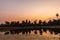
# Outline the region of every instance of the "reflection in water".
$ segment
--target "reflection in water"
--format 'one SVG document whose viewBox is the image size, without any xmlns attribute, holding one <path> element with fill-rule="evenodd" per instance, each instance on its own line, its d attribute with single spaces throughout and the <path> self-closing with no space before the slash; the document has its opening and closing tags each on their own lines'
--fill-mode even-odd
<svg viewBox="0 0 60 40">
<path fill-rule="evenodd" d="M 0 40 L 2 39 L 2 40 L 7 40 L 8 38 L 9 40 L 60 40 L 60 38 L 59 35 L 56 35 L 54 34 L 54 31 L 52 35 L 49 31 L 48 29 L 45 33 L 42 29 L 43 32 L 42 35 L 40 35 L 40 31 L 39 30 L 33 30 L 33 31 L 31 31 L 31 33 L 28 32 L 28 34 L 25 33 L 25 34 L 22 34 L 22 32 L 19 33 L 18 35 L 15 34 L 15 35 L 11 35 L 10 33 L 9 35 L 0 35 Z M 4 33 L 4 32 L 0 32 L 0 34 Z M 35 33 L 35 32 L 37 32 Z M 36 34 L 36 33 L 38 33 Z"/>
<path fill-rule="evenodd" d="M 42 29 L 43 32 L 42 33 L 43 36 L 51 37 L 51 36 L 55 37 L 59 37 L 60 35 L 60 34 L 55 35 L 54 31 L 52 34 L 50 33 L 48 29 L 45 33 Z M 36 35 L 40 35 L 40 31 L 39 30 L 33 30 L 33 32 L 32 30 L 30 34 L 28 31 L 28 34 L 25 33 L 24 35 Z M 23 32 L 19 33 L 19 35 L 23 35 L 22 33 Z M 36 31 L 36 33 L 34 32 Z"/>
<path fill-rule="evenodd" d="M 59 37 L 60 35 L 60 33 L 57 34 L 57 36 L 53 30 L 52 35 L 51 32 L 48 30 L 44 31 L 42 28 L 42 32 L 41 34 L 40 30 L 32 30 L 26 31 L 22 31 L 17 35 L 36 35 L 40 36 L 42 34 L 44 36 L 51 37 L 49 36 L 53 36 L 56 37 L 54 36 Z M 9 36 L 11 33 L 9 31 L 9 34 L 8 33 L 8 32 L 6 33 L 6 32 L 0 32 L 1 35 L 4 35 L 5 33 L 8 34 Z M 14 33 L 13 34 L 15 34 L 15 32 L 13 30 Z"/>
</svg>

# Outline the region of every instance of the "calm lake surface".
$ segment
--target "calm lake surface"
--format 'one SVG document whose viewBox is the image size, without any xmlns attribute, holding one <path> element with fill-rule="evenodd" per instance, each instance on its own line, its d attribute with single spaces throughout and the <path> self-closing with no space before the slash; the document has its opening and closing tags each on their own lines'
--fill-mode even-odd
<svg viewBox="0 0 60 40">
<path fill-rule="evenodd" d="M 49 34 L 51 33 L 47 30 L 46 32 L 43 32 L 43 35 L 40 35 L 38 29 L 37 32 L 39 33 L 35 34 L 34 33 L 35 30 L 30 32 L 32 33 L 30 34 L 24 34 L 24 35 L 21 33 L 20 32 L 17 36 L 17 34 L 13 34 L 12 36 L 12 34 L 6 35 L 4 35 L 4 32 L 0 32 L 0 40 L 60 40 L 60 34 L 55 35 L 53 31 L 53 34 Z"/>
</svg>

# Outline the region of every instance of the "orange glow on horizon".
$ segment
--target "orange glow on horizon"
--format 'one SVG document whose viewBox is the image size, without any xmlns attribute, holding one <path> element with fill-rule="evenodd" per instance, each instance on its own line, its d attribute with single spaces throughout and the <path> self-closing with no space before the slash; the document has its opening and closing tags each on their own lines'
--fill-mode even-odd
<svg viewBox="0 0 60 40">
<path fill-rule="evenodd" d="M 34 20 L 38 20 L 36 21 L 40 20 L 44 21 L 45 20 L 49 20 L 50 18 L 55 19 L 52 17 L 56 17 L 56 13 L 59 13 L 60 15 L 60 0 L 41 0 L 37 1 L 39 0 L 33 1 L 32 0 L 30 1 L 26 0 L 28 1 L 24 0 L 26 1 L 23 1 L 19 0 L 21 1 L 15 0 L 17 1 L 13 0 L 15 1 L 9 0 L 8 1 L 6 0 L 7 1 L 3 0 L 5 1 L 0 0 L 0 7 L 1 5 L 0 10 L 0 23 L 7 21 L 20 21 L 21 23 L 22 20 L 26 20 L 26 19 L 31 21 L 32 23 Z"/>
</svg>

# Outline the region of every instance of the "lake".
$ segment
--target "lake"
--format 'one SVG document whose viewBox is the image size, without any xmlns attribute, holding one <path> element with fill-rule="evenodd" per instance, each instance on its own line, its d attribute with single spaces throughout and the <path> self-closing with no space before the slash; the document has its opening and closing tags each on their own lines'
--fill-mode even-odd
<svg viewBox="0 0 60 40">
<path fill-rule="evenodd" d="M 18 33 L 20 34 L 15 34 L 11 35 L 13 34 L 5 35 L 4 36 L 4 32 L 0 32 L 0 40 L 60 40 L 60 34 L 55 35 L 53 31 L 53 34 L 49 34 L 51 33 L 47 30 L 45 33 L 44 31 L 42 35 L 40 35 L 38 29 L 37 32 L 39 33 L 35 34 L 34 33 L 35 30 L 34 30 L 32 31 L 31 31 L 30 35 L 29 33 L 27 34 Z"/>
</svg>

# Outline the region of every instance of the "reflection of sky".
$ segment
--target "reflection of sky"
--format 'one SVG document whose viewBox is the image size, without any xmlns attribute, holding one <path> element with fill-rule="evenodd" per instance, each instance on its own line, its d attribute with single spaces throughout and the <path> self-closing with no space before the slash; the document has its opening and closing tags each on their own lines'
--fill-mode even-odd
<svg viewBox="0 0 60 40">
<path fill-rule="evenodd" d="M 55 13 L 58 13 L 56 12 L 60 13 L 60 0 L 38 0 L 40 1 L 36 0 L 35 1 L 33 0 L 0 0 L 0 22 L 8 20 L 10 21 L 13 20 L 20 20 L 24 19 L 22 20 L 27 19 L 34 19 L 32 18 L 39 19 L 44 19 L 55 16 Z"/>
</svg>

